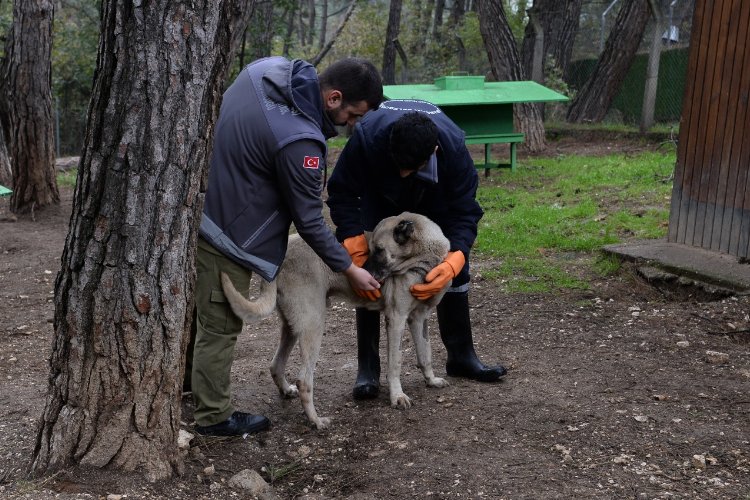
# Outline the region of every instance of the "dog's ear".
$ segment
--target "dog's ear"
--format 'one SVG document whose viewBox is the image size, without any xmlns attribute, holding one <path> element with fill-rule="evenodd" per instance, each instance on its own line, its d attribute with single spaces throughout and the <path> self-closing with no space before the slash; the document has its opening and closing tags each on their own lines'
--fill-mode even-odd
<svg viewBox="0 0 750 500">
<path fill-rule="evenodd" d="M 406 243 L 410 239 L 414 232 L 414 226 L 413 221 L 401 220 L 396 226 L 393 231 L 394 240 L 397 244 L 402 245 Z"/>
</svg>

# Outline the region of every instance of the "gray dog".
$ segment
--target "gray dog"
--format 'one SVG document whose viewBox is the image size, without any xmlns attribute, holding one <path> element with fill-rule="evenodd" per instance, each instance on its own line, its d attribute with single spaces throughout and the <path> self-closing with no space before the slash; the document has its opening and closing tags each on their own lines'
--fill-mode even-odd
<svg viewBox="0 0 750 500">
<path fill-rule="evenodd" d="M 443 260 L 449 250 L 449 242 L 437 225 L 422 215 L 405 212 L 400 215 L 383 219 L 368 238 L 370 255 L 365 266 L 381 284 L 381 298 L 373 302 L 361 298 L 354 293 L 344 275 L 331 271 L 305 242 L 297 234 L 290 237 L 286 258 L 276 280 L 270 283 L 262 282 L 260 296 L 251 302 L 235 289 L 227 275 L 221 275 L 224 292 L 234 312 L 247 323 L 259 320 L 277 310 L 281 320 L 281 339 L 270 368 L 273 379 L 283 397 L 300 396 L 307 418 L 321 430 L 330 424 L 330 418 L 319 417 L 313 403 L 314 373 L 323 337 L 328 296 L 334 295 L 345 299 L 354 306 L 383 311 L 388 341 L 388 382 L 391 406 L 403 409 L 411 407 L 411 399 L 403 392 L 400 380 L 401 364 L 401 338 L 407 322 L 415 345 L 418 363 L 428 387 L 445 387 L 449 382 L 434 375 L 427 323 L 428 314 L 440 301 L 444 291 L 426 301 L 418 301 L 410 293 L 410 286 L 423 282 L 425 275 Z M 285 368 L 291 351 L 298 339 L 300 344 L 301 366 L 296 386 L 288 383 L 285 376 Z"/>
</svg>

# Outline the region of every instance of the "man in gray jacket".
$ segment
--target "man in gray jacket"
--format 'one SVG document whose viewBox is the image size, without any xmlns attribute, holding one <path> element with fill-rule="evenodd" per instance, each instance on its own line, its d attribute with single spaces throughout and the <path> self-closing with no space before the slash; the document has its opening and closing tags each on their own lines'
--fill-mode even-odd
<svg viewBox="0 0 750 500">
<path fill-rule="evenodd" d="M 228 273 L 238 291 L 248 292 L 251 271 L 269 281 L 274 279 L 284 258 L 291 224 L 332 270 L 345 273 L 355 291 L 364 296 L 378 295 L 379 283 L 365 270 L 353 264 L 348 252 L 339 244 L 323 218 L 321 196 L 326 165 L 326 139 L 337 134 L 333 125 L 352 125 L 369 110 L 377 107 L 382 100 L 382 80 L 372 63 L 356 58 L 343 59 L 333 64 L 320 75 L 305 61 L 272 57 L 259 60 L 245 67 L 224 95 L 216 128 L 208 182 L 197 250 L 197 278 L 195 292 L 194 343 L 188 353 L 188 370 L 186 381 L 190 380 L 195 406 L 196 432 L 206 435 L 238 435 L 265 430 L 269 424 L 267 417 L 235 411 L 230 402 L 230 373 L 236 339 L 242 329 L 242 321 L 233 314 L 222 292 L 220 272 Z"/>
</svg>

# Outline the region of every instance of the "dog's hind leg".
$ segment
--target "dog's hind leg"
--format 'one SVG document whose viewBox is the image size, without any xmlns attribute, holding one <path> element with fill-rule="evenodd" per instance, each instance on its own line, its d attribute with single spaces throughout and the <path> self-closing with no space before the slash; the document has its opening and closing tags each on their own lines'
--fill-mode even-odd
<svg viewBox="0 0 750 500">
<path fill-rule="evenodd" d="M 314 374 L 319 356 L 325 325 L 325 301 L 317 306 L 303 307 L 306 312 L 303 316 L 304 323 L 296 324 L 292 327 L 301 334 L 299 335 L 301 364 L 297 385 L 304 411 L 309 420 L 320 430 L 324 429 L 330 425 L 330 418 L 318 416 L 314 403 Z"/>
<path fill-rule="evenodd" d="M 432 355 L 428 330 L 427 314 L 417 313 L 415 312 L 409 317 L 408 322 L 409 327 L 415 347 L 417 358 L 418 366 L 422 372 L 427 386 L 432 387 L 440 388 L 448 386 L 449 382 L 442 378 L 435 376 L 432 364 Z"/>
<path fill-rule="evenodd" d="M 287 381 L 285 371 L 289 356 L 297 340 L 286 318 L 280 313 L 281 328 L 279 344 L 270 367 L 270 371 L 273 379 L 281 395 L 286 398 L 292 398 L 298 396 L 298 388 Z"/>
<path fill-rule="evenodd" d="M 385 323 L 388 341 L 388 380 L 390 401 L 393 408 L 406 409 L 410 408 L 412 404 L 410 399 L 403 391 L 400 379 L 402 359 L 401 347 L 401 343 L 403 332 L 406 326 L 406 319 L 403 315 L 397 314 L 385 314 Z"/>
</svg>

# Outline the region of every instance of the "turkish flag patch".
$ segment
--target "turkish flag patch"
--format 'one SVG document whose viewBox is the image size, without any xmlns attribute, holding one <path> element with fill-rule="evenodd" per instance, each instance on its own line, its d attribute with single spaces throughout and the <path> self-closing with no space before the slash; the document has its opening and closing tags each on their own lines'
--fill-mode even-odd
<svg viewBox="0 0 750 500">
<path fill-rule="evenodd" d="M 313 169 L 318 169 L 319 167 L 320 157 L 314 156 L 305 156 L 303 162 L 303 166 L 304 168 Z"/>
</svg>

